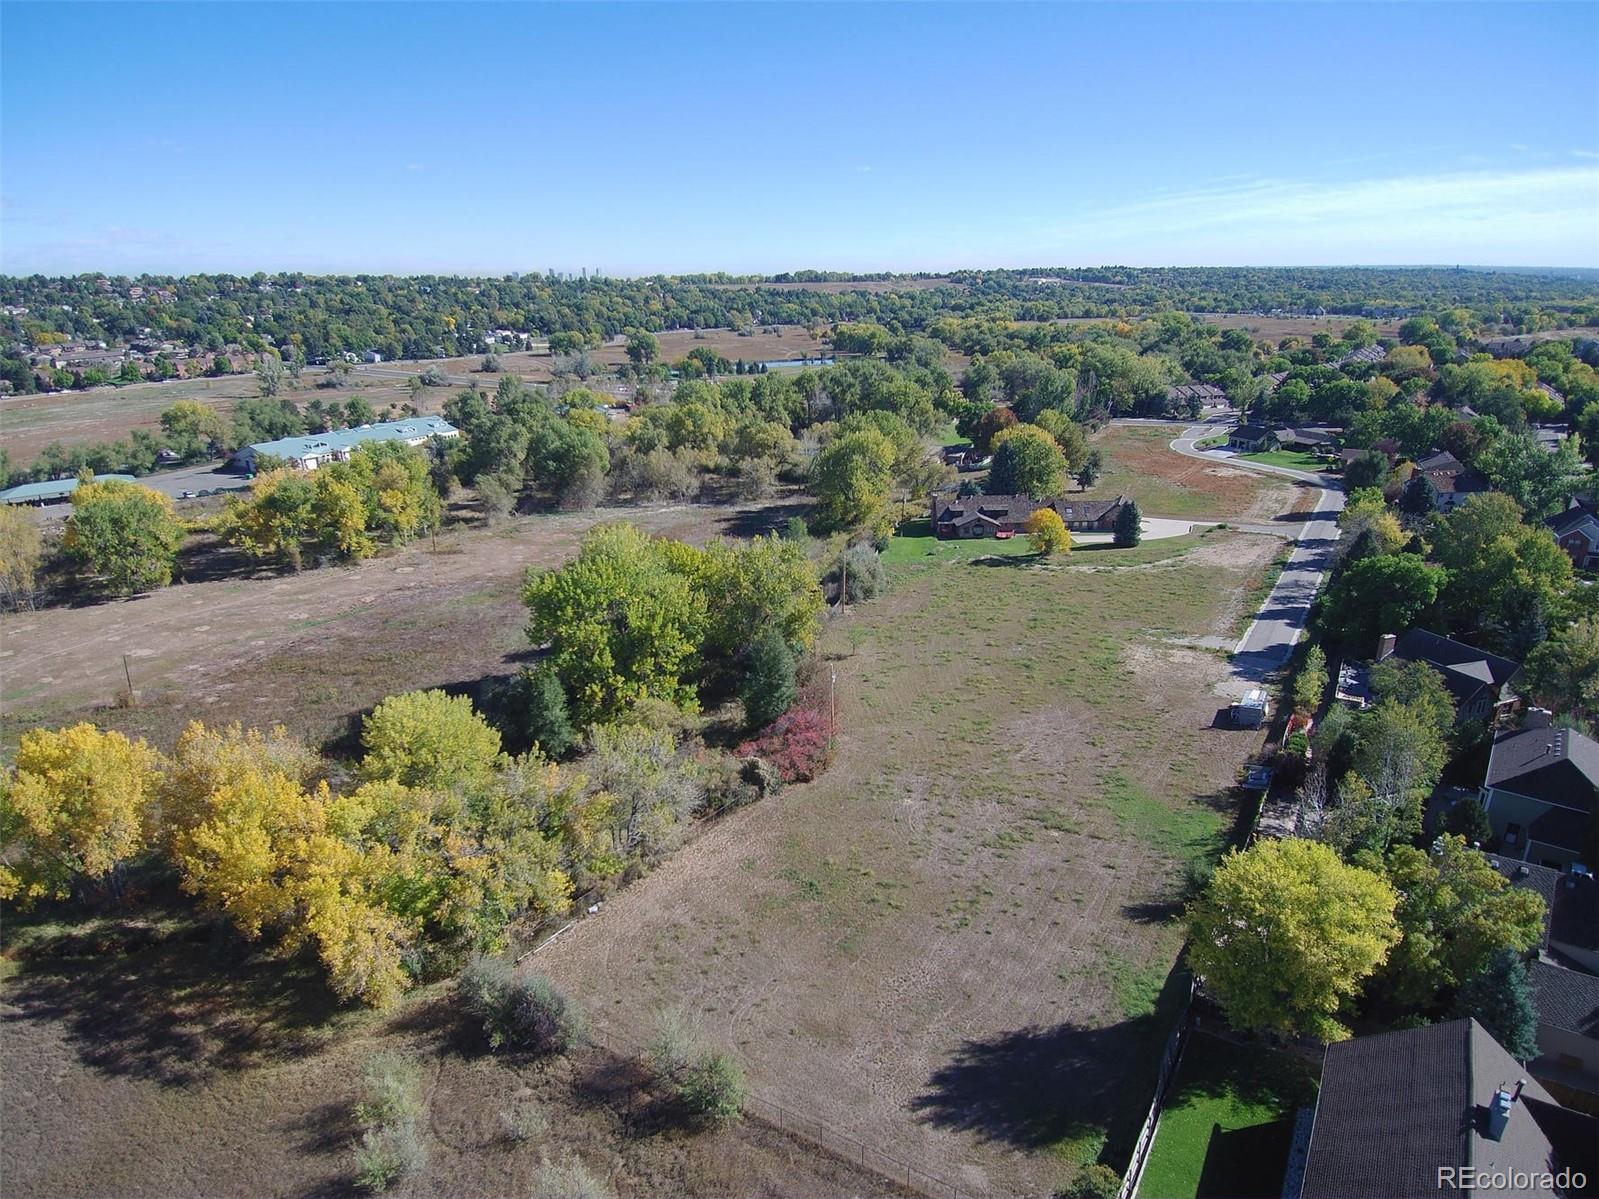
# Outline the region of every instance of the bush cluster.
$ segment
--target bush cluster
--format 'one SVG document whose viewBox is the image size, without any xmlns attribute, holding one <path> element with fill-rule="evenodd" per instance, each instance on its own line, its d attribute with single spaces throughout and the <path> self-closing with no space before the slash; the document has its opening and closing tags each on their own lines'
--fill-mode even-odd
<svg viewBox="0 0 1599 1199">
<path fill-rule="evenodd" d="M 832 731 L 828 716 L 812 707 L 795 707 L 786 712 L 754 738 L 741 744 L 736 752 L 739 757 L 764 759 L 774 770 L 784 783 L 811 781 L 826 769 L 832 757 Z"/>
<path fill-rule="evenodd" d="M 495 958 L 476 958 L 464 969 L 458 983 L 458 994 L 465 1013 L 482 1030 L 492 1049 L 502 1051 L 565 1054 L 586 1040 L 587 1023 L 582 1009 L 541 974 L 529 973 L 519 976 L 509 962 Z"/>
</svg>

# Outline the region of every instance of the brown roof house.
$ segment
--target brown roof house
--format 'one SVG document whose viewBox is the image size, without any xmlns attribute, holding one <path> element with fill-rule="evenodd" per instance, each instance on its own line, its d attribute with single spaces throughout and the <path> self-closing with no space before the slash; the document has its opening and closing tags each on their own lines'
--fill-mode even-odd
<svg viewBox="0 0 1599 1199">
<path fill-rule="evenodd" d="M 1593 867 L 1594 826 L 1599 814 L 1599 743 L 1574 730 L 1549 726 L 1547 712 L 1530 713 L 1527 728 L 1496 734 L 1480 798 L 1498 842 L 1500 855 L 1561 869 L 1578 863 Z"/>
<path fill-rule="evenodd" d="M 1023 495 L 989 495 L 963 496 L 950 492 L 937 492 L 931 496 L 931 521 L 935 535 L 941 539 L 969 539 L 1021 532 L 1028 518 L 1038 509 L 1051 508 L 1059 514 L 1069 530 L 1087 532 L 1112 531 L 1120 511 L 1130 502 L 1125 495 L 1109 500 L 1084 500 L 1067 497 L 1040 499 Z"/>
<path fill-rule="evenodd" d="M 1571 1196 L 1586 1193 L 1595 1176 L 1599 1119 L 1561 1105 L 1472 1018 L 1358 1038 L 1328 1046 L 1302 1177 L 1283 1191 L 1289 1199 L 1434 1199 L 1440 1196 Z"/>
<path fill-rule="evenodd" d="M 1424 629 L 1412 629 L 1399 636 L 1388 634 L 1379 639 L 1377 662 L 1389 660 L 1423 663 L 1439 672 L 1455 704 L 1457 723 L 1478 719 L 1491 726 L 1510 714 L 1520 701 L 1509 685 L 1521 668 L 1519 663 Z"/>
<path fill-rule="evenodd" d="M 1427 478 L 1434 488 L 1435 493 L 1434 506 L 1437 511 L 1447 513 L 1461 505 L 1471 495 L 1490 490 L 1491 484 L 1479 471 L 1465 466 L 1449 452 L 1445 451 L 1433 455 L 1416 463 L 1416 471 Z"/>
</svg>

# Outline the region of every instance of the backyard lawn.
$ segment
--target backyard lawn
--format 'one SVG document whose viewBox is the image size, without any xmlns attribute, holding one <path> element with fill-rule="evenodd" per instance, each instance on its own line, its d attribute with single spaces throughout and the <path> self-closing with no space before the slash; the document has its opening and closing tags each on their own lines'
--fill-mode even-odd
<svg viewBox="0 0 1599 1199">
<path fill-rule="evenodd" d="M 1314 1102 L 1316 1085 L 1313 1069 L 1299 1058 L 1254 1047 L 1242 1048 L 1195 1031 L 1191 1036 L 1164 1112 L 1138 1192 L 1140 1199 L 1262 1199 L 1280 1194 L 1296 1109 Z"/>
</svg>

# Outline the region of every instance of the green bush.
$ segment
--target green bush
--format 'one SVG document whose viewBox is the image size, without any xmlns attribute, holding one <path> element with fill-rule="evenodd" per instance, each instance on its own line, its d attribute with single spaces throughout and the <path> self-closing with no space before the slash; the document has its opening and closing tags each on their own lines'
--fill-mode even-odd
<svg viewBox="0 0 1599 1199">
<path fill-rule="evenodd" d="M 362 1070 L 360 1096 L 354 1110 L 359 1122 L 369 1130 L 391 1127 L 413 1120 L 421 1113 L 423 1105 L 423 1082 L 421 1069 L 415 1062 L 397 1053 L 383 1051 L 369 1059 Z"/>
<path fill-rule="evenodd" d="M 746 1091 L 742 1069 L 728 1056 L 715 1050 L 704 1054 L 681 1070 L 675 1088 L 678 1099 L 688 1113 L 695 1118 L 708 1124 L 723 1124 L 736 1119 L 743 1113 Z"/>
<path fill-rule="evenodd" d="M 1061 1192 L 1062 1199 L 1113 1199 L 1119 1193 L 1122 1180 L 1113 1169 L 1101 1163 L 1093 1163 L 1080 1170 L 1066 1189 Z"/>
<path fill-rule="evenodd" d="M 383 1192 L 401 1178 L 419 1171 L 426 1164 L 426 1149 L 413 1119 L 407 1119 L 396 1125 L 368 1128 L 353 1149 L 355 1181 L 361 1188 L 374 1193 Z"/>
<path fill-rule="evenodd" d="M 480 1027 L 493 1050 L 564 1054 L 586 1040 L 587 1026 L 583 1011 L 544 976 L 532 972 L 519 978 L 510 963 L 494 958 L 479 958 L 468 964 L 458 982 L 457 992 L 467 1016 Z"/>
<path fill-rule="evenodd" d="M 870 545 L 856 544 L 846 549 L 830 573 L 829 582 L 836 586 L 842 583 L 845 590 L 845 600 L 850 603 L 866 602 L 875 598 L 885 590 L 887 583 L 887 574 L 878 551 Z"/>
<path fill-rule="evenodd" d="M 793 704 L 796 694 L 795 662 L 793 654 L 780 632 L 774 628 L 768 628 L 757 639 L 751 649 L 748 666 L 740 691 L 748 722 L 753 728 L 765 728 Z"/>
</svg>

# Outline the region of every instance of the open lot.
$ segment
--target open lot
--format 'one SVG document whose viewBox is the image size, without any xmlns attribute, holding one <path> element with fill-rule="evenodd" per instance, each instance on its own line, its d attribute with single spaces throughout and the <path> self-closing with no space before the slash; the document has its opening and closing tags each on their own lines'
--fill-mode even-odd
<svg viewBox="0 0 1599 1199">
<path fill-rule="evenodd" d="M 1160 1006 L 1181 940 L 1175 918 L 1189 867 L 1216 854 L 1235 818 L 1234 774 L 1259 737 L 1213 730 L 1226 663 L 1173 640 L 1222 631 L 1229 598 L 1272 539 L 1222 531 L 1044 563 L 1004 555 L 892 565 L 892 594 L 830 622 L 821 647 L 836 678 L 841 731 L 838 763 L 821 779 L 723 819 L 670 861 L 537 955 L 539 966 L 593 1002 L 596 1021 L 634 1037 L 646 1035 L 653 1010 L 680 1005 L 744 1059 L 757 1090 L 917 1161 L 953 1184 L 1000 1194 L 1045 1193 L 1097 1157 L 1122 1165 L 1141 1116 L 1170 1017 Z"/>
<path fill-rule="evenodd" d="M 1293 484 L 1220 463 L 1203 461 L 1174 454 L 1168 446 L 1177 430 L 1169 427 L 1110 424 L 1095 435 L 1091 442 L 1102 451 L 1105 469 L 1088 496 L 1107 499 L 1123 493 L 1135 498 L 1144 515 L 1243 522 L 1267 521 L 1296 505 Z"/>
</svg>

